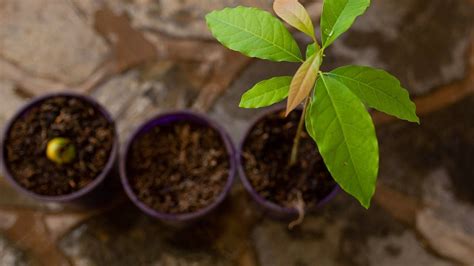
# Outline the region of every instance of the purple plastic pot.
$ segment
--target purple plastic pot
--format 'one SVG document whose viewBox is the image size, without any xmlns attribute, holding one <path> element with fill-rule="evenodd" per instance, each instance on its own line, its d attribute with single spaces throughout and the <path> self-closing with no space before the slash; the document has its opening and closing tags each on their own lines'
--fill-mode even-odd
<svg viewBox="0 0 474 266">
<path fill-rule="evenodd" d="M 85 187 L 79 190 L 69 194 L 57 196 L 47 196 L 38 194 L 25 188 L 18 183 L 11 172 L 6 161 L 6 153 L 5 142 L 13 124 L 16 120 L 27 113 L 31 108 L 36 106 L 48 99 L 56 97 L 61 97 L 76 98 L 92 105 L 97 110 L 115 127 L 115 124 L 111 116 L 100 104 L 90 97 L 68 92 L 59 92 L 45 95 L 34 99 L 18 110 L 17 112 L 7 123 L 2 136 L 0 157 L 1 167 L 2 168 L 6 178 L 17 190 L 33 198 L 43 201 L 47 201 L 64 203 L 83 204 L 95 204 L 112 193 L 107 184 L 105 184 L 106 178 L 108 183 L 114 173 L 114 166 L 117 160 L 118 154 L 118 138 L 116 132 L 114 138 L 114 143 L 107 162 L 100 175 L 95 178 L 92 182 Z"/>
<path fill-rule="evenodd" d="M 132 134 L 120 156 L 120 173 L 122 184 L 128 196 L 137 207 L 147 214 L 171 225 L 184 225 L 197 220 L 207 215 L 217 208 L 224 200 L 228 194 L 234 182 L 236 169 L 235 154 L 235 150 L 230 138 L 224 129 L 216 123 L 204 116 L 190 111 L 181 111 L 164 114 L 161 114 L 144 123 Z M 181 121 L 185 121 L 202 125 L 212 128 L 218 132 L 224 144 L 228 154 L 230 166 L 228 179 L 223 190 L 211 205 L 192 213 L 176 214 L 163 213 L 156 210 L 141 202 L 131 187 L 129 183 L 127 171 L 127 162 L 132 143 L 143 134 L 155 127 L 174 123 Z"/>
<path fill-rule="evenodd" d="M 258 192 L 254 189 L 247 177 L 243 166 L 242 153 L 245 143 L 249 134 L 253 129 L 259 121 L 271 114 L 282 111 L 285 107 L 281 105 L 277 105 L 267 109 L 253 120 L 250 125 L 240 144 L 237 156 L 238 169 L 240 178 L 245 188 L 249 193 L 256 203 L 263 211 L 263 212 L 276 219 L 281 220 L 288 221 L 296 219 L 298 217 L 298 213 L 296 209 L 292 208 L 283 207 L 277 204 L 267 200 L 260 196 Z M 306 210 L 307 214 L 313 212 L 320 208 L 330 201 L 336 194 L 340 192 L 340 188 L 337 184 L 332 191 L 322 200 L 313 208 Z"/>
</svg>

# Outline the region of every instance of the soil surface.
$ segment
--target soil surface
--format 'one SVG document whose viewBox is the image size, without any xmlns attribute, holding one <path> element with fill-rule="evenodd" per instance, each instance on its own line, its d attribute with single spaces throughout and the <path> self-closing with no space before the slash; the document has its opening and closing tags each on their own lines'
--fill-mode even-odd
<svg viewBox="0 0 474 266">
<path fill-rule="evenodd" d="M 294 111 L 285 119 L 283 111 L 273 113 L 258 122 L 252 129 L 243 147 L 243 166 L 247 177 L 254 188 L 263 198 L 284 207 L 294 207 L 300 192 L 307 208 L 313 207 L 331 192 L 336 184 L 330 175 L 319 153 L 316 145 L 309 135 L 304 131 L 301 137 L 298 153 L 298 163 L 289 168 L 289 159 L 300 116 L 302 111 Z"/>
<path fill-rule="evenodd" d="M 93 181 L 101 172 L 106 165 L 114 143 L 114 127 L 95 107 L 88 103 L 79 99 L 71 97 L 58 96 L 44 101 L 31 109 L 24 115 L 14 122 L 7 137 L 6 144 L 6 162 L 15 179 L 25 188 L 40 195 L 55 196 L 70 194 L 83 188 Z M 46 150 L 48 141 L 57 137 L 67 138 L 74 144 L 76 151 L 75 159 L 71 163 L 59 165 L 46 158 Z"/>
<path fill-rule="evenodd" d="M 158 126 L 140 136 L 132 145 L 127 167 L 130 184 L 140 200 L 152 208 L 162 213 L 177 214 L 194 212 L 210 205 L 222 191 L 226 183 L 229 172 L 229 157 L 223 141 L 217 131 L 209 127 L 193 123 L 177 122 L 168 125 Z"/>
</svg>

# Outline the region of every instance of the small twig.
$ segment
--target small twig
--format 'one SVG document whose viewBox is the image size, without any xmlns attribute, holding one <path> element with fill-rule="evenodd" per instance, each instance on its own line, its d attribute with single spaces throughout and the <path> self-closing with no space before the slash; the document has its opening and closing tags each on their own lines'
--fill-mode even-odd
<svg viewBox="0 0 474 266">
<path fill-rule="evenodd" d="M 178 159 L 180 163 L 184 163 L 186 159 L 186 147 L 188 146 L 190 129 L 189 126 L 190 125 L 185 125 L 180 135 L 180 148 L 179 159 Z"/>
<path fill-rule="evenodd" d="M 303 109 L 294 140 L 292 148 L 290 157 L 289 166 L 294 166 L 297 161 L 299 144 L 300 142 L 302 132 L 305 119 L 305 115 L 308 103 L 309 103 L 310 97 L 308 96 L 305 100 Z"/>
<path fill-rule="evenodd" d="M 297 191 L 297 199 L 295 202 L 295 208 L 298 212 L 298 218 L 290 223 L 287 227 L 291 230 L 296 226 L 300 225 L 303 221 L 305 216 L 305 204 L 304 200 L 300 191 Z"/>
</svg>

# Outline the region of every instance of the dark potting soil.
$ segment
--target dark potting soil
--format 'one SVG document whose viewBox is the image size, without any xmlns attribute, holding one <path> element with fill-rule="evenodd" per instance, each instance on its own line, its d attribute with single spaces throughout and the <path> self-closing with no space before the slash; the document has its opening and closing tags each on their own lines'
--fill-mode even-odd
<svg viewBox="0 0 474 266">
<path fill-rule="evenodd" d="M 194 212 L 210 205 L 222 191 L 227 181 L 230 166 L 227 151 L 224 143 L 217 131 L 209 127 L 193 123 L 178 122 L 167 125 L 158 126 L 140 136 L 132 144 L 127 167 L 129 181 L 134 191 L 140 200 L 150 207 L 162 213 L 177 214 Z"/>
<path fill-rule="evenodd" d="M 114 138 L 114 127 L 96 108 L 89 103 L 73 97 L 58 96 L 44 101 L 32 108 L 13 123 L 6 140 L 6 163 L 14 178 L 24 187 L 31 191 L 41 195 L 52 196 L 66 195 L 79 190 L 90 183 L 100 174 L 107 162 L 113 146 Z M 67 138 L 74 144 L 76 151 L 75 159 L 69 163 L 60 165 L 53 162 L 46 157 L 46 150 L 48 141 L 57 137 Z"/>
<path fill-rule="evenodd" d="M 283 112 L 275 112 L 260 120 L 251 130 L 243 148 L 243 164 L 246 175 L 254 189 L 265 199 L 284 207 L 294 207 L 300 192 L 307 208 L 313 207 L 333 190 L 336 184 L 330 175 L 317 149 L 316 145 L 309 135 L 304 131 L 301 137 L 298 153 L 298 163 L 289 168 L 289 162 L 291 151 L 299 120 L 302 111 L 293 111 L 286 119 Z"/>
</svg>

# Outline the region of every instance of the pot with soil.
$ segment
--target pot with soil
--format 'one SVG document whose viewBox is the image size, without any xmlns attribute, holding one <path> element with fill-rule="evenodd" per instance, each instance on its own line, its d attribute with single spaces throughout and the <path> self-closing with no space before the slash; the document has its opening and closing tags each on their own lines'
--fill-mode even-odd
<svg viewBox="0 0 474 266">
<path fill-rule="evenodd" d="M 302 111 L 297 109 L 285 117 L 285 109 L 280 106 L 275 108 L 271 108 L 252 123 L 249 130 L 241 144 L 238 156 L 239 173 L 244 186 L 259 206 L 266 213 L 275 218 L 287 221 L 294 220 L 306 213 L 314 211 L 326 203 L 338 193 L 339 187 L 335 182 L 328 171 L 320 155 L 314 142 L 304 129 L 301 133 L 298 152 L 298 159 L 294 165 L 290 166 L 290 156 L 300 117 Z"/>
<path fill-rule="evenodd" d="M 20 191 L 30 196 L 40 200 L 71 203 L 98 203 L 100 199 L 109 196 L 112 192 L 105 183 L 112 171 L 118 154 L 118 144 L 114 122 L 108 112 L 98 103 L 89 97 L 71 93 L 55 93 L 34 99 L 18 111 L 14 117 L 7 123 L 3 134 L 1 152 L 1 163 L 6 178 Z"/>
<path fill-rule="evenodd" d="M 181 225 L 194 221 L 215 210 L 228 194 L 233 183 L 236 169 L 234 148 L 228 135 L 221 127 L 205 117 L 195 113 L 185 111 L 160 115 L 146 122 L 133 133 L 120 158 L 120 169 L 122 183 L 127 194 L 134 203 L 143 211 L 149 215 L 170 224 Z"/>
</svg>

